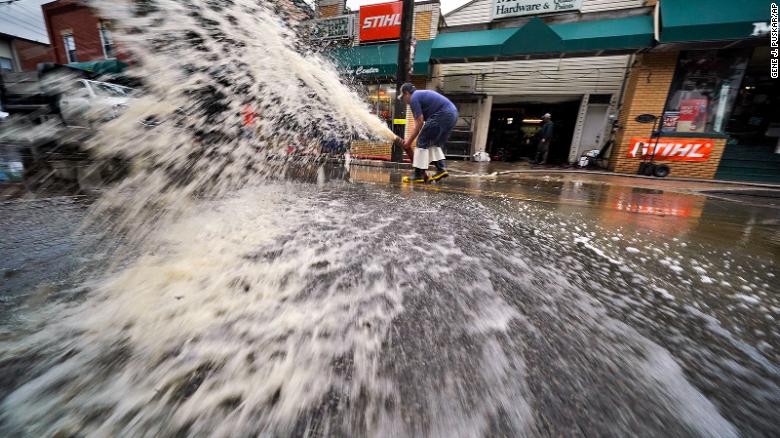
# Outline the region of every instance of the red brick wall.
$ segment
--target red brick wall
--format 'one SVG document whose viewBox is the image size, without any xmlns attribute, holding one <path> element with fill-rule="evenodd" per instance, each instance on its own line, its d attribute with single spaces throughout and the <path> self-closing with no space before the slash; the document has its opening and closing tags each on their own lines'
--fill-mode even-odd
<svg viewBox="0 0 780 438">
<path fill-rule="evenodd" d="M 50 62 L 54 62 L 55 60 L 54 53 L 51 47 L 47 45 L 28 41 L 20 39 L 15 39 L 14 44 L 16 52 L 18 55 L 20 64 L 22 71 L 31 71 L 36 69 L 39 63 Z"/>
<path fill-rule="evenodd" d="M 638 115 L 648 113 L 660 116 L 664 108 L 676 67 L 678 52 L 661 52 L 637 55 L 637 62 L 633 67 L 627 83 L 623 107 L 618 121 L 622 128 L 616 135 L 617 147 L 611 157 L 609 167 L 616 172 L 625 173 L 636 173 L 641 159 L 628 157 L 628 152 L 631 146 L 631 139 L 635 137 L 647 138 L 652 128 L 652 124 L 640 124 L 634 120 Z M 669 166 L 671 170 L 670 176 L 707 179 L 713 179 L 722 156 L 726 139 L 713 139 L 714 146 L 710 158 L 704 162 L 688 162 L 655 160 Z"/>
<path fill-rule="evenodd" d="M 68 60 L 64 46 L 63 33 L 72 33 L 75 43 L 78 62 L 92 61 L 105 59 L 102 47 L 99 31 L 99 19 L 93 15 L 91 10 L 77 1 L 69 0 L 62 0 L 46 4 L 42 6 L 50 41 L 55 54 L 56 63 L 67 64 Z"/>
</svg>

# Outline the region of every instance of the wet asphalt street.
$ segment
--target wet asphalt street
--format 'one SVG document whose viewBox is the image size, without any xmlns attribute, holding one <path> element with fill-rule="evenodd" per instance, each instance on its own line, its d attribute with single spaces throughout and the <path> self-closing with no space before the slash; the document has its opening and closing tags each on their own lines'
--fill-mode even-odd
<svg viewBox="0 0 780 438">
<path fill-rule="evenodd" d="M 286 290 L 289 276 L 302 275 L 298 299 L 280 298 L 276 312 L 323 307 L 317 295 L 337 291 L 359 306 L 334 320 L 322 319 L 327 337 L 315 346 L 305 333 L 283 356 L 311 359 L 303 352 L 333 350 L 320 372 L 336 377 L 308 382 L 328 387 L 313 401 L 278 388 L 265 410 L 234 403 L 244 422 L 233 434 L 253 433 L 288 436 L 779 436 L 777 409 L 780 399 L 780 209 L 753 199 L 733 201 L 679 190 L 672 191 L 570 176 L 556 177 L 514 175 L 476 178 L 456 174 L 443 184 L 418 187 L 402 186 L 399 173 L 354 166 L 349 170 L 321 170 L 270 192 L 282 194 L 273 222 L 282 233 L 246 258 L 258 269 L 286 270 L 278 290 Z M 0 431 L 35 437 L 40 431 L 67 430 L 78 436 L 97 431 L 134 435 L 143 433 L 204 435 L 233 418 L 223 404 L 176 429 L 149 426 L 187 403 L 207 404 L 207 398 L 196 399 L 210 378 L 239 379 L 226 365 L 198 379 L 187 400 L 175 397 L 153 414 L 131 409 L 138 421 L 104 413 L 120 405 L 108 403 L 98 415 L 63 394 L 70 383 L 28 383 L 84 348 L 69 352 L 18 346 L 42 326 L 39 310 L 60 301 L 69 304 L 93 300 L 89 285 L 110 266 L 105 253 L 119 240 L 110 236 L 99 246 L 96 230 L 80 227 L 91 200 L 78 197 L 29 197 L 0 202 L 0 275 Z M 138 353 L 112 356 L 116 371 L 99 370 L 94 386 L 113 372 L 126 377 L 143 349 L 130 344 Z M 70 417 L 69 429 L 29 407 L 57 399 Z M 353 339 L 353 326 L 377 335 L 376 352 Z M 298 267 L 307 246 L 312 248 L 310 268 Z M 284 422 L 287 403 L 298 406 L 293 420 Z M 258 285 L 247 278 L 241 285 L 248 293 Z M 26 425 L 12 418 L 27 408 Z M 98 362 L 81 362 L 104 368 L 105 358 L 96 353 Z M 360 297 L 375 290 L 382 299 Z M 252 348 L 262 356 L 264 346 L 255 342 Z M 58 313 L 47 310 L 47 318 L 56 319 Z"/>
</svg>

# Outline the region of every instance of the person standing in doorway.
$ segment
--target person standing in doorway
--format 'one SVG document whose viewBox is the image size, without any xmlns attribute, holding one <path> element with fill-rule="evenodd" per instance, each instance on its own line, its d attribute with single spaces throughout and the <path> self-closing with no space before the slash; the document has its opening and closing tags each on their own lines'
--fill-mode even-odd
<svg viewBox="0 0 780 438">
<path fill-rule="evenodd" d="M 553 136 L 554 125 L 551 119 L 551 113 L 546 113 L 543 117 L 543 123 L 539 133 L 539 142 L 537 146 L 537 150 L 535 160 L 535 164 L 546 165 L 549 152 L 550 143 Z"/>
<path fill-rule="evenodd" d="M 435 181 L 447 177 L 448 173 L 445 164 L 445 157 L 442 149 L 448 140 L 457 121 L 458 112 L 454 104 L 447 98 L 432 90 L 423 90 L 417 91 L 413 84 L 407 83 L 401 86 L 401 98 L 405 104 L 410 105 L 414 118 L 415 126 L 409 138 L 404 141 L 403 145 L 404 149 L 409 149 L 417 137 L 417 146 L 414 151 L 413 164 L 414 172 L 412 176 L 404 178 L 405 182 L 421 183 L 427 182 L 429 178 L 426 172 L 431 162 L 435 164 L 437 172 L 429 179 Z"/>
</svg>

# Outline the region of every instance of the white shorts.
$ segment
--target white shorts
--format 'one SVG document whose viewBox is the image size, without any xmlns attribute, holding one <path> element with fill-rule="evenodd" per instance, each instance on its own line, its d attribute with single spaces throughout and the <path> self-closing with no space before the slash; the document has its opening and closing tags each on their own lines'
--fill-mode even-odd
<svg viewBox="0 0 780 438">
<path fill-rule="evenodd" d="M 430 163 L 435 161 L 444 160 L 445 156 L 441 148 L 437 146 L 432 146 L 426 149 L 415 148 L 414 152 L 413 167 L 420 169 L 428 169 Z"/>
</svg>

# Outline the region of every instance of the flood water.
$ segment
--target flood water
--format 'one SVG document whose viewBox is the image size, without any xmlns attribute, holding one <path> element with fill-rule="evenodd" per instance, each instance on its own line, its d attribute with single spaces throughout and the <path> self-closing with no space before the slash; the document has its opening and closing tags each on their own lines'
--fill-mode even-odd
<svg viewBox="0 0 780 438">
<path fill-rule="evenodd" d="M 510 195 L 479 195 L 468 191 L 481 183 L 454 178 L 446 185 L 413 190 L 393 183 L 399 175 L 353 167 L 350 171 L 321 169 L 307 181 L 275 182 L 245 189 L 221 200 L 199 200 L 189 212 L 148 237 L 158 245 L 143 248 L 116 266 L 107 263 L 93 230 L 78 227 L 86 210 L 82 199 L 62 198 L 5 202 L 0 213 L 16 239 L 4 242 L 3 323 L 0 349 L 3 380 L 0 430 L 4 436 L 94 435 L 99 436 L 632 436 L 771 436 L 777 434 L 779 318 L 776 210 L 741 205 L 742 215 L 721 215 L 737 203 L 677 193 L 639 193 L 629 188 L 544 181 L 482 181 L 489 187 L 507 183 L 521 191 L 543 194 L 533 202 Z M 624 209 L 610 198 L 648 202 L 648 196 L 688 214 L 684 216 Z M 590 205 L 572 205 L 570 201 L 585 199 Z"/>
<path fill-rule="evenodd" d="M 130 175 L 97 198 L 28 196 L 0 203 L 3 238 L 0 244 L 0 436 L 225 436 L 485 437 L 508 436 L 778 436 L 779 373 L 778 210 L 689 194 L 577 181 L 451 177 L 444 185 L 413 188 L 400 185 L 400 174 L 368 169 L 290 165 L 284 151 L 316 151 L 320 140 L 390 140 L 391 132 L 307 40 L 294 2 L 286 0 L 92 0 L 100 16 L 111 20 L 117 43 L 134 58 L 130 73 L 143 83 L 123 114 L 99 127 L 84 147 L 95 157 L 122 158 Z M 241 112 L 248 106 L 259 114 L 253 130 L 241 125 Z M 148 129 L 138 123 L 149 118 L 161 122 Z"/>
</svg>

